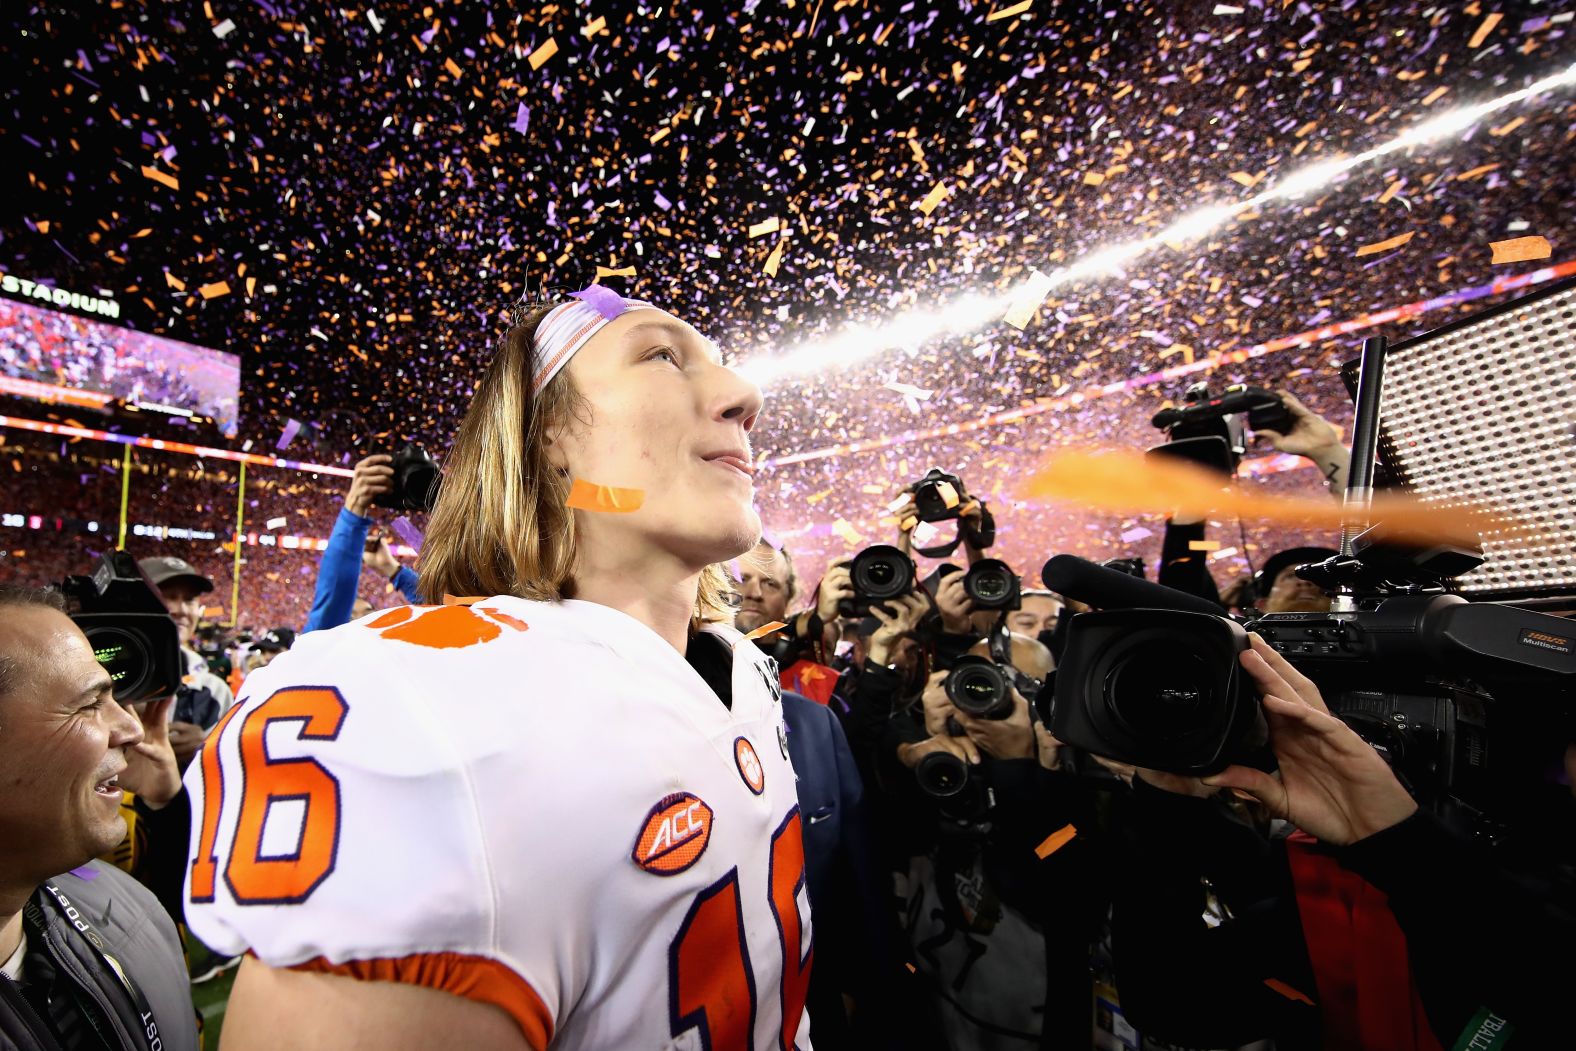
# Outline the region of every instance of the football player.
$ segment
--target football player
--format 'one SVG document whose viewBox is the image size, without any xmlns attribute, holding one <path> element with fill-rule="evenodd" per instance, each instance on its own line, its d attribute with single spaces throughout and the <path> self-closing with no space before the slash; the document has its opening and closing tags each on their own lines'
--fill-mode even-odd
<svg viewBox="0 0 1576 1051">
<path fill-rule="evenodd" d="M 311 635 L 246 680 L 244 695 L 213 733 L 187 780 L 195 817 L 187 912 L 193 932 L 219 952 L 249 954 L 236 979 L 223 1033 L 226 1049 L 609 1048 L 809 1049 L 805 1000 L 812 955 L 798 808 L 782 717 L 777 668 L 748 640 L 726 625 L 724 565 L 758 541 L 749 435 L 763 404 L 760 390 L 723 365 L 716 345 L 673 314 L 594 285 L 570 298 L 521 310 L 477 389 L 450 454 L 417 569 L 428 606 L 401 607 Z"/>
</svg>

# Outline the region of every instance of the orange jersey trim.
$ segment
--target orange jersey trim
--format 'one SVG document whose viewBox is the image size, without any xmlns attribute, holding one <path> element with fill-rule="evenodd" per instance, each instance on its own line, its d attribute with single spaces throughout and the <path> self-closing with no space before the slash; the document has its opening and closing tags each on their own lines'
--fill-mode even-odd
<svg viewBox="0 0 1576 1051">
<path fill-rule="evenodd" d="M 484 957 L 448 952 L 416 954 L 397 958 L 379 958 L 332 963 L 322 956 L 290 966 L 291 970 L 340 975 L 366 981 L 393 981 L 436 989 L 474 1001 L 491 1004 L 504 1010 L 514 1019 L 532 1046 L 540 1051 L 545 1051 L 554 1033 L 553 1019 L 544 1002 L 528 982 L 504 964 Z"/>
</svg>

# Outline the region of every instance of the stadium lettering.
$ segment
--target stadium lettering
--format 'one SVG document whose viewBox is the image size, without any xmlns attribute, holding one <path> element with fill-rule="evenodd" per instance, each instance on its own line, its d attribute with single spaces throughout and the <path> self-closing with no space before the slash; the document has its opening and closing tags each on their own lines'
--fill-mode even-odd
<svg viewBox="0 0 1576 1051">
<path fill-rule="evenodd" d="M 120 318 L 120 305 L 117 301 L 50 286 L 43 283 L 20 278 L 10 274 L 0 274 L 0 289 L 9 294 L 37 300 L 58 307 L 64 307 L 110 318 Z"/>
</svg>

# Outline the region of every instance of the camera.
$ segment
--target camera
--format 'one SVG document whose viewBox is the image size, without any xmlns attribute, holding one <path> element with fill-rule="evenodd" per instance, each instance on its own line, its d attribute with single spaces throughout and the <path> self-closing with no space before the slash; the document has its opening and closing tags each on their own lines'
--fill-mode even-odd
<svg viewBox="0 0 1576 1051">
<path fill-rule="evenodd" d="M 1167 432 L 1168 443 L 1148 450 L 1148 454 L 1183 459 L 1232 474 L 1247 447 L 1246 430 L 1288 432 L 1296 421 L 1277 394 L 1259 387 L 1243 384 L 1230 385 L 1221 396 L 1211 395 L 1206 384 L 1201 382 L 1188 387 L 1184 395 L 1184 406 L 1163 408 L 1151 420 L 1152 425 Z"/>
<path fill-rule="evenodd" d="M 950 701 L 959 711 L 976 718 L 987 719 L 1005 719 L 1011 716 L 1013 709 L 1011 686 L 1007 674 L 993 661 L 987 658 L 973 655 L 965 655 L 956 659 L 944 683 L 944 689 Z"/>
<path fill-rule="evenodd" d="M 914 563 L 907 554 L 892 545 L 874 545 L 858 553 L 850 563 L 850 575 L 855 594 L 851 599 L 844 599 L 839 602 L 839 615 L 857 617 L 869 616 L 870 607 L 904 596 L 914 589 L 916 578 Z"/>
<path fill-rule="evenodd" d="M 991 610 L 1011 610 L 1019 608 L 1021 596 L 1018 576 L 1006 563 L 996 559 L 982 559 L 973 563 L 966 572 L 963 579 L 964 589 L 976 609 Z"/>
<path fill-rule="evenodd" d="M 86 636 L 98 661 L 111 676 L 115 701 L 124 705 L 172 696 L 180 686 L 185 673 L 177 629 L 160 596 L 141 573 L 135 559 L 122 549 L 101 556 L 90 575 L 69 575 L 60 585 L 70 616 Z"/>
<path fill-rule="evenodd" d="M 935 522 L 958 518 L 964 487 L 960 477 L 937 468 L 933 468 L 911 486 L 917 516 L 921 522 Z"/>
<path fill-rule="evenodd" d="M 1268 739 L 1267 726 L 1253 684 L 1239 664 L 1238 655 L 1249 647 L 1246 630 L 1228 617 L 1176 610 L 1120 609 L 1079 614 L 1071 620 L 1048 711 L 1042 710 L 1042 720 L 1059 740 L 1089 752 L 1131 765 L 1193 776 L 1207 776 L 1238 762 L 1261 764 Z"/>
<path fill-rule="evenodd" d="M 950 752 L 940 751 L 924 756 L 915 767 L 915 775 L 921 789 L 929 796 L 939 799 L 946 799 L 960 794 L 969 782 L 968 764 Z"/>
<path fill-rule="evenodd" d="M 435 504 L 441 482 L 440 466 L 417 444 L 408 443 L 392 456 L 393 482 L 391 489 L 374 497 L 373 504 L 393 510 L 429 512 Z"/>
</svg>

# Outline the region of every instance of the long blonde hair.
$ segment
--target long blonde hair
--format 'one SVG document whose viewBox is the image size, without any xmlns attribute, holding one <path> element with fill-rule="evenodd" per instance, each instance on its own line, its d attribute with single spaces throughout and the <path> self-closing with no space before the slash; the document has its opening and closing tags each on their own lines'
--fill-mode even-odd
<svg viewBox="0 0 1576 1051">
<path fill-rule="evenodd" d="M 547 435 L 577 420 L 585 424 L 588 406 L 564 368 L 533 400 L 528 392 L 536 367 L 535 332 L 554 304 L 546 304 L 531 311 L 509 330 L 479 383 L 444 464 L 443 479 L 417 563 L 421 590 L 429 602 L 441 602 L 444 596 L 489 596 L 503 594 L 544 601 L 572 598 L 577 536 L 574 512 L 566 506 L 572 480 L 549 461 Z M 728 590 L 722 567 L 713 564 L 702 572 L 695 611 L 697 621 L 725 620 L 732 614 L 724 598 Z"/>
</svg>

